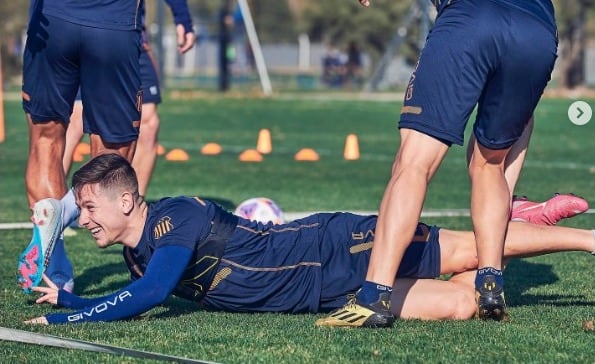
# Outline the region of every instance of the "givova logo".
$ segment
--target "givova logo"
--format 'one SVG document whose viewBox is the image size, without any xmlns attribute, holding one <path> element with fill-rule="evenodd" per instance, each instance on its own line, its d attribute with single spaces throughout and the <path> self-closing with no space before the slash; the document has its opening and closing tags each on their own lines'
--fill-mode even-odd
<svg viewBox="0 0 595 364">
<path fill-rule="evenodd" d="M 110 308 L 110 307 L 114 307 L 121 303 L 126 299 L 132 297 L 132 294 L 128 291 L 124 291 L 119 294 L 112 300 L 108 300 L 80 313 L 73 314 L 68 316 L 67 318 L 69 322 L 74 322 L 82 320 L 85 318 L 90 318 L 97 314 L 104 312 Z"/>
</svg>

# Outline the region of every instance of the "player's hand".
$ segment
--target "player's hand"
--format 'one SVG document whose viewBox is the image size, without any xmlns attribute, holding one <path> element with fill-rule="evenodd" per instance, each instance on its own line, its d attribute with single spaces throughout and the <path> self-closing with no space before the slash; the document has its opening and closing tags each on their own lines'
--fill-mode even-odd
<svg viewBox="0 0 595 364">
<path fill-rule="evenodd" d="M 48 303 L 54 305 L 58 305 L 58 296 L 59 288 L 47 277 L 44 273 L 42 277 L 47 286 L 39 286 L 30 288 L 34 291 L 43 294 L 35 301 L 37 304 Z"/>
<path fill-rule="evenodd" d="M 359 0 L 359 2 L 362 6 L 367 7 L 370 5 L 370 1 L 368 0 Z"/>
<path fill-rule="evenodd" d="M 34 324 L 49 325 L 48 321 L 47 320 L 44 316 L 40 316 L 29 320 L 24 321 L 24 323 L 29 324 Z"/>
<path fill-rule="evenodd" d="M 184 54 L 194 46 L 196 40 L 196 36 L 194 32 L 187 32 L 182 24 L 178 24 L 176 27 L 177 39 L 178 51 L 180 54 Z"/>
</svg>

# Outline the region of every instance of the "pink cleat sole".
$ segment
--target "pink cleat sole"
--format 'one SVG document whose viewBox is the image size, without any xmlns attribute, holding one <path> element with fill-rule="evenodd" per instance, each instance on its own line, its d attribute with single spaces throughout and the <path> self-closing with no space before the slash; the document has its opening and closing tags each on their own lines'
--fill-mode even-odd
<svg viewBox="0 0 595 364">
<path fill-rule="evenodd" d="M 526 222 L 543 225 L 554 225 L 563 219 L 572 217 L 585 212 L 589 209 L 589 205 L 586 200 L 573 194 L 560 194 L 556 193 L 553 197 L 546 201 L 540 203 L 531 201 L 524 197 L 515 197 L 513 201 L 511 221 L 517 221 Z"/>
</svg>

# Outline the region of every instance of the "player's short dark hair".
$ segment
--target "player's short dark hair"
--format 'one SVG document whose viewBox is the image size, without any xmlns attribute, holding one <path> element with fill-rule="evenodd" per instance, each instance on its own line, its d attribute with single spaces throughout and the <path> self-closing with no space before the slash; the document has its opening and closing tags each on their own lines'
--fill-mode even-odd
<svg viewBox="0 0 595 364">
<path fill-rule="evenodd" d="M 135 172 L 128 160 L 120 155 L 115 153 L 107 153 L 95 157 L 88 162 L 73 174 L 72 181 L 72 185 L 75 195 L 78 195 L 84 186 L 96 184 L 104 190 L 117 190 L 115 191 L 125 190 L 131 192 L 136 197 L 138 197 L 138 180 Z"/>
</svg>

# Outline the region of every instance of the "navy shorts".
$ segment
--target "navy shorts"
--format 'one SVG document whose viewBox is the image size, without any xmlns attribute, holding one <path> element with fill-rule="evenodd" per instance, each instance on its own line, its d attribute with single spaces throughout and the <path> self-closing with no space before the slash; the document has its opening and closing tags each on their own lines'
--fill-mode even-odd
<svg viewBox="0 0 595 364">
<path fill-rule="evenodd" d="M 142 93 L 143 93 L 142 102 L 143 104 L 152 103 L 159 104 L 162 100 L 161 98 L 159 81 L 156 64 L 151 50 L 149 44 L 143 43 L 141 50 L 139 61 Z M 80 90 L 80 88 L 76 96 L 76 101 L 82 101 Z"/>
<path fill-rule="evenodd" d="M 549 80 L 557 54 L 557 38 L 555 33 L 538 18 L 519 9 L 506 6 L 494 1 L 480 0 L 466 0 L 452 3 L 442 10 L 429 34 L 405 94 L 399 127 L 413 129 L 436 138 L 448 144 L 463 144 L 466 123 L 477 104 L 477 115 L 474 125 L 474 134 L 481 145 L 491 149 L 504 149 L 510 147 L 520 137 L 532 114 Z"/>
<path fill-rule="evenodd" d="M 374 240 L 377 217 L 373 216 L 365 217 L 346 213 L 331 215 L 322 239 L 321 255 L 322 267 L 322 284 L 320 302 L 320 311 L 327 311 L 343 306 L 347 300 L 347 294 L 356 292 L 364 282 Z M 439 228 L 419 223 L 413 240 L 407 249 L 401 261 L 397 274 L 397 278 L 437 278 L 440 274 L 440 261 Z"/>
<path fill-rule="evenodd" d="M 148 43 L 143 43 L 142 49 L 139 62 L 140 62 L 140 69 L 141 83 L 143 94 L 143 103 L 153 103 L 158 104 L 162 102 L 156 64 L 152 52 Z"/>
<path fill-rule="evenodd" d="M 30 114 L 34 123 L 53 121 L 68 123 L 79 85 L 84 106 L 84 132 L 99 135 L 106 143 L 121 143 L 137 140 L 140 121 L 140 108 L 142 101 L 142 92 L 140 86 L 139 57 L 140 53 L 140 32 L 134 30 L 128 31 L 104 29 L 78 25 L 54 17 L 42 15 L 34 15 L 29 24 L 27 41 L 24 54 L 23 77 L 23 107 L 26 113 Z"/>
</svg>

